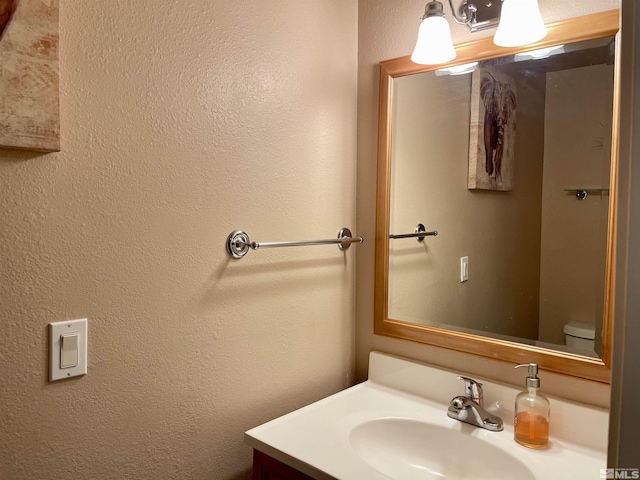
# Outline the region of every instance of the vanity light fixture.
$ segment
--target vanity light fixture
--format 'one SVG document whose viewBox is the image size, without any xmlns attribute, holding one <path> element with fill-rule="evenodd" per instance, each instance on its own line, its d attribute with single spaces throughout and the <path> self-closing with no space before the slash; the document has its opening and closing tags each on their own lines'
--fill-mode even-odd
<svg viewBox="0 0 640 480">
<path fill-rule="evenodd" d="M 454 59 L 456 55 L 451 36 L 449 24 L 444 17 L 443 4 L 438 1 L 431 1 L 425 5 L 425 13 L 422 19 L 419 29 L 417 42 L 411 58 L 414 63 L 431 65 L 449 62 Z"/>
<path fill-rule="evenodd" d="M 547 33 L 547 29 L 541 16 L 537 0 L 503 0 L 502 11 L 498 28 L 494 36 L 494 43 L 499 46 L 504 47 L 515 47 L 530 44 L 538 41 L 545 37 Z"/>
<path fill-rule="evenodd" d="M 499 46 L 506 47 L 512 47 L 521 46 L 533 43 L 545 37 L 547 32 L 539 8 L 537 0 L 464 0 L 457 9 L 453 4 L 453 0 L 448 0 L 455 23 L 467 25 L 472 32 L 498 27 L 494 37 L 494 43 Z M 443 4 L 439 1 L 430 1 L 425 8 L 425 13 L 420 24 L 417 42 L 411 58 L 414 63 L 430 65 L 449 62 L 454 59 L 456 55 L 452 40 L 449 26 L 445 19 Z"/>
</svg>

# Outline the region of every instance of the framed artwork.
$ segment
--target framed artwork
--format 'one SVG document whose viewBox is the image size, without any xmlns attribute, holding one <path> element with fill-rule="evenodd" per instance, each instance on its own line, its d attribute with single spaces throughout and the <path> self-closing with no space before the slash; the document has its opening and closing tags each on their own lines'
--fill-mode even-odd
<svg viewBox="0 0 640 480">
<path fill-rule="evenodd" d="M 48 152 L 60 150 L 59 86 L 58 49 L 59 31 L 58 22 L 59 0 L 0 0 L 0 147 L 15 148 Z"/>
<path fill-rule="evenodd" d="M 468 189 L 476 189 L 502 191 L 513 191 L 513 175 L 515 151 L 517 89 L 515 79 L 493 67 L 487 67 L 474 70 L 472 78 Z"/>
</svg>

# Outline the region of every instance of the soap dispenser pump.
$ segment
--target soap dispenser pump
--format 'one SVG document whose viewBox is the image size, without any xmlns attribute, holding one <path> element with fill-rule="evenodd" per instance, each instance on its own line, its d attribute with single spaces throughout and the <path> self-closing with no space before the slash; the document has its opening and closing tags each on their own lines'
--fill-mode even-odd
<svg viewBox="0 0 640 480">
<path fill-rule="evenodd" d="M 524 367 L 528 367 L 528 375 L 526 379 L 527 390 L 522 392 L 516 396 L 515 403 L 514 428 L 514 438 L 517 443 L 526 447 L 536 449 L 545 448 L 548 443 L 549 433 L 550 405 L 549 401 L 545 396 L 538 392 L 540 385 L 540 380 L 538 377 L 538 365 L 535 363 L 517 365 L 515 368 Z"/>
</svg>

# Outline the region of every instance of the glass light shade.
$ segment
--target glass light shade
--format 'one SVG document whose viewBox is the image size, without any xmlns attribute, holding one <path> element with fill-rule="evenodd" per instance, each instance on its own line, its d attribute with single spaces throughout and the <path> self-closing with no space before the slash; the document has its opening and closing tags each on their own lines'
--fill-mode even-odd
<svg viewBox="0 0 640 480">
<path fill-rule="evenodd" d="M 454 59 L 456 55 L 451 36 L 449 24 L 444 17 L 438 16 L 431 16 L 422 20 L 419 29 L 417 42 L 411 58 L 414 63 L 431 65 L 449 62 Z"/>
<path fill-rule="evenodd" d="M 514 54 L 514 62 L 540 59 L 544 59 L 554 55 L 564 53 L 564 45 L 555 46 L 521 53 Z"/>
<path fill-rule="evenodd" d="M 498 28 L 494 37 L 494 43 L 499 46 L 506 47 L 512 47 L 521 46 L 533 43 L 540 40 L 546 36 L 547 30 L 542 18 L 539 8 L 537 0 L 504 0 L 502 7 L 501 16 Z"/>
<path fill-rule="evenodd" d="M 478 61 L 469 63 L 435 70 L 435 76 L 457 75 L 461 75 L 471 73 L 477 69 L 479 63 Z"/>
</svg>

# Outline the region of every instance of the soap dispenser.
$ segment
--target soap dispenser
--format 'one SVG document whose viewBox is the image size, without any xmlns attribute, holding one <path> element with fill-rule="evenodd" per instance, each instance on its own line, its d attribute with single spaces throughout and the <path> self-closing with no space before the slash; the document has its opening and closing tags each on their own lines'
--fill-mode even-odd
<svg viewBox="0 0 640 480">
<path fill-rule="evenodd" d="M 526 447 L 536 449 L 544 448 L 548 445 L 550 412 L 550 405 L 549 401 L 545 396 L 538 392 L 540 385 L 540 380 L 538 377 L 538 365 L 535 363 L 517 365 L 515 368 L 524 367 L 528 367 L 528 375 L 526 379 L 527 390 L 522 392 L 516 396 L 515 403 L 514 426 L 514 438 L 517 443 Z"/>
</svg>

